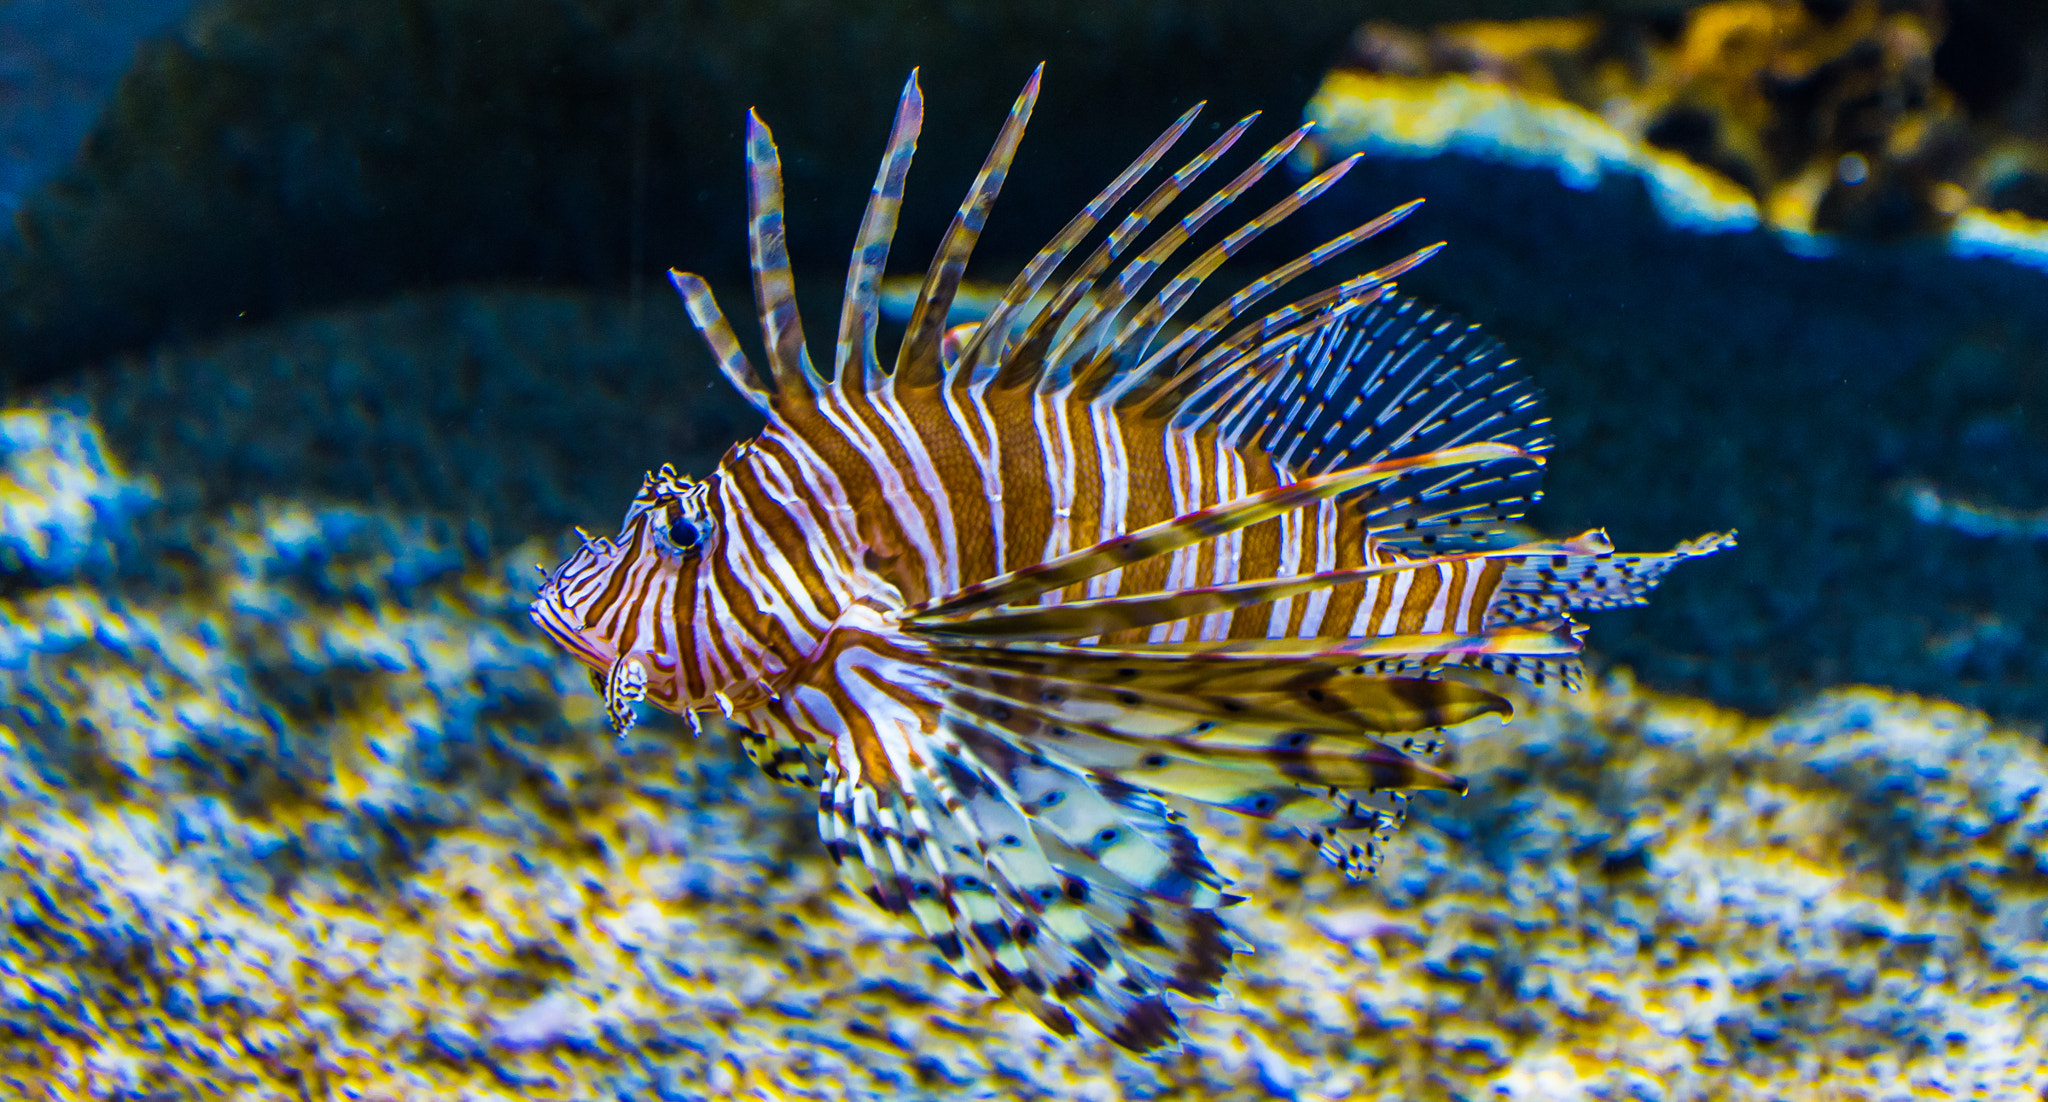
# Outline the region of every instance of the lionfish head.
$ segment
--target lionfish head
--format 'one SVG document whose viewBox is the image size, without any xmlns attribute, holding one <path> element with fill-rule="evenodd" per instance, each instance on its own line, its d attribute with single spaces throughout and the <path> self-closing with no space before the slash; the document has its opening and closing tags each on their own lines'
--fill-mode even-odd
<svg viewBox="0 0 2048 1102">
<path fill-rule="evenodd" d="M 578 529 L 583 544 L 545 577 L 529 610 L 534 621 L 593 671 L 593 679 L 610 702 L 622 695 L 635 700 L 647 695 L 672 708 L 689 708 L 677 675 L 683 664 L 682 641 L 660 625 L 677 592 L 694 586 L 696 572 L 717 537 L 708 483 L 692 480 L 668 465 L 648 474 L 628 508 L 616 539 L 593 537 Z"/>
</svg>

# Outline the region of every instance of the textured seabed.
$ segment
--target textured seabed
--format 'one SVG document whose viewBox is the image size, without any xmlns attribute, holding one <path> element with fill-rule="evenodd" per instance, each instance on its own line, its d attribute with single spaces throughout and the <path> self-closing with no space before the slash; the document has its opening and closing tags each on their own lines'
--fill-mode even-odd
<svg viewBox="0 0 2048 1102">
<path fill-rule="evenodd" d="M 1302 840 L 1226 817 L 1201 817 L 1217 861 L 1252 898 L 1230 914 L 1252 946 L 1226 1005 L 1189 1009 L 1189 1049 L 1139 1062 L 1098 1040 L 1058 1044 L 1027 1017 L 946 977 L 914 937 L 852 893 L 815 844 L 811 801 L 753 776 L 726 741 L 653 720 L 622 744 L 608 737 L 584 677 L 524 621 L 533 568 L 558 548 L 501 533 L 551 520 L 547 479 L 499 489 L 542 504 L 512 520 L 488 502 L 467 516 L 431 506 L 491 488 L 476 470 L 403 460 L 440 475 L 376 501 L 349 500 L 338 464 L 389 450 L 404 398 L 372 385 L 289 399 L 354 432 L 303 456 L 243 447 L 279 397 L 208 386 L 208 363 L 261 380 L 229 347 L 159 358 L 107 385 L 0 412 L 0 902 L 0 1093 L 26 1098 L 516 1099 L 790 1097 L 1583 1099 L 2040 1098 L 2048 1070 L 2048 750 L 1957 706 L 1870 689 L 1837 689 L 1789 712 L 1759 719 L 1640 689 L 1613 673 L 1579 695 L 1525 701 L 1513 725 L 1483 720 L 1456 731 L 1449 763 L 1475 784 L 1467 799 L 1423 798 L 1378 882 L 1349 886 Z M 375 379 L 359 350 L 409 326 L 528 324 L 533 341 L 584 332 L 590 308 L 545 299 L 473 297 L 290 325 L 262 338 L 313 377 Z M 301 494 L 208 495 L 202 451 L 244 465 L 238 486 L 304 483 Z M 148 387 L 207 395 L 226 414 L 170 423 Z M 484 355 L 516 381 L 520 340 Z"/>
</svg>

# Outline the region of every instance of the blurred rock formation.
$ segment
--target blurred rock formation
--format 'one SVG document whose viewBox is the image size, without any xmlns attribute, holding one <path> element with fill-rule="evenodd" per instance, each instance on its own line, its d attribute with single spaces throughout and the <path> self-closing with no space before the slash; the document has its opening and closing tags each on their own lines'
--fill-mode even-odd
<svg viewBox="0 0 2048 1102">
<path fill-rule="evenodd" d="M 1679 12 L 1450 24 L 1425 28 L 1371 21 L 1356 30 L 1345 66 L 1373 73 L 1412 77 L 1462 74 L 1579 106 L 1647 145 L 1676 152 L 1750 192 L 1773 226 L 1869 239 L 1892 239 L 1944 230 L 1969 206 L 2048 219 L 2048 8 L 2013 0 L 1719 0 Z"/>
</svg>

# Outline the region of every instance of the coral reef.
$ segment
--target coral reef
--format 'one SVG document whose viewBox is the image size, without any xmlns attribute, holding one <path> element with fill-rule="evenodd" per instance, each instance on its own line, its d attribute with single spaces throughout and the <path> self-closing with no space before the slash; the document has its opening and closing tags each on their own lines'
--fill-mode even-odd
<svg viewBox="0 0 2048 1102">
<path fill-rule="evenodd" d="M 112 567 L 116 549 L 124 542 L 130 516 L 156 498 L 152 483 L 129 479 L 102 449 L 97 433 L 84 418 L 64 410 L 20 410 L 0 413 L 0 580 L 50 582 Z"/>
<path fill-rule="evenodd" d="M 1796 237 L 1820 232 L 1873 240 L 1952 231 L 1971 250 L 2004 249 L 2048 265 L 2048 230 L 2033 220 L 2048 218 L 2048 129 L 2035 117 L 2048 110 L 2048 92 L 2034 86 L 1991 95 L 1975 58 L 1989 50 L 1973 18 L 1989 5 L 1961 5 L 1959 38 L 1947 39 L 1950 6 L 1931 0 L 1846 0 L 1821 4 L 1773 0 L 1718 0 L 1674 16 L 1619 16 L 1445 25 L 1425 30 L 1371 22 L 1356 32 L 1350 57 L 1319 93 L 1310 116 L 1337 124 L 1332 147 L 1404 148 L 1423 155 L 1448 146 L 1560 165 L 1575 182 L 1587 180 L 1588 160 L 1641 173 L 1678 221 L 1740 229 L 1760 220 Z M 2014 14 L 2046 43 L 2048 23 Z M 1750 197 L 1747 204 L 1729 202 L 1730 191 Z"/>
<path fill-rule="evenodd" d="M 1775 719 L 1752 719 L 1606 677 L 1581 695 L 1525 700 L 1513 725 L 1484 720 L 1455 731 L 1449 764 L 1475 782 L 1468 799 L 1423 798 L 1378 882 L 1351 886 L 1302 839 L 1224 816 L 1217 859 L 1253 896 L 1232 915 L 1254 947 L 1227 1005 L 1194 1013 L 1190 1049 L 1140 1064 L 1101 1042 L 1055 1044 L 1023 1015 L 945 977 L 911 935 L 843 887 L 813 839 L 811 800 L 757 778 L 726 742 L 653 718 L 622 744 L 607 735 L 582 675 L 523 621 L 535 543 L 494 555 L 457 519 L 278 497 L 205 507 L 162 468 L 162 517 L 91 508 L 111 462 L 84 415 L 35 406 L 7 411 L 5 424 L 65 425 L 41 490 L 49 514 L 99 516 L 103 536 L 142 543 L 147 576 L 67 579 L 59 546 L 0 598 L 0 1007 L 0 1093 L 32 1098 L 1145 1097 L 1541 1098 L 2036 1097 L 2048 1084 L 2048 749 L 1962 708 L 1871 689 L 1840 690 Z"/>
</svg>

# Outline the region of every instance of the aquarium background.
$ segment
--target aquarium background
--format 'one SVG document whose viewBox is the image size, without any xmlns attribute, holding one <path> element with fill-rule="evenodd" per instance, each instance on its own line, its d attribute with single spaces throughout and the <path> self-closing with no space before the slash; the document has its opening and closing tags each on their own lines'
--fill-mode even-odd
<svg viewBox="0 0 2048 1102">
<path fill-rule="evenodd" d="M 0 18 L 0 389 L 0 1092 L 23 1098 L 1299 1097 L 1304 1098 L 2040 1098 L 2048 1083 L 2048 426 L 2048 17 L 2025 0 L 1749 2 L 878 3 L 399 0 L 191 3 L 4 0 Z M 727 741 L 657 716 L 617 743 L 579 671 L 525 621 L 537 563 L 557 561 L 575 524 L 606 531 L 649 467 L 702 471 L 757 424 L 712 367 L 663 277 L 671 265 L 705 273 L 735 315 L 747 300 L 740 130 L 749 105 L 774 125 L 787 172 L 790 241 L 814 339 L 823 339 L 900 82 L 919 65 L 929 111 L 891 272 L 920 270 L 1022 79 L 1045 59 L 1046 91 L 971 275 L 1001 281 L 1189 103 L 1219 127 L 1258 107 L 1267 139 L 1320 112 L 1327 156 L 1363 149 L 1360 168 L 1239 264 L 1245 279 L 1401 201 L 1430 202 L 1331 278 L 1448 240 L 1403 286 L 1500 336 L 1545 389 L 1558 440 L 1533 528 L 1559 536 L 1602 525 L 1626 548 L 1737 528 L 1741 547 L 1676 572 L 1647 608 L 1594 617 L 1588 690 L 1524 700 L 1516 723 L 1456 730 L 1451 762 L 1473 794 L 1422 799 L 1379 881 L 1350 886 L 1297 837 L 1218 817 L 1202 830 L 1251 900 L 1230 913 L 1254 949 L 1223 1005 L 1188 1011 L 1190 1047 L 1140 1062 L 1097 1040 L 1064 1043 L 943 974 L 917 940 L 844 886 L 817 844 L 810 799 L 756 778 Z"/>
</svg>

